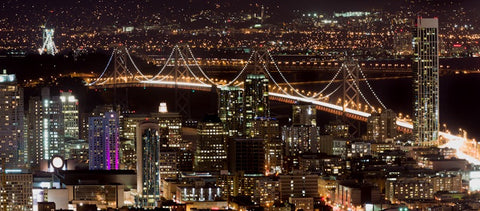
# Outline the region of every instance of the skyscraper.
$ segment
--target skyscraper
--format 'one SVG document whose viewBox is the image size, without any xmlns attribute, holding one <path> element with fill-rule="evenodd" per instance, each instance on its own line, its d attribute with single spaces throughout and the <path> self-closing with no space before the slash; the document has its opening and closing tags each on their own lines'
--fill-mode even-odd
<svg viewBox="0 0 480 211">
<path fill-rule="evenodd" d="M 16 167 L 16 164 L 20 164 L 23 160 L 24 145 L 23 138 L 23 120 L 24 116 L 23 97 L 23 90 L 17 84 L 16 77 L 12 74 L 7 74 L 4 70 L 4 74 L 0 74 L 0 142 L 0 158 L 4 161 L 6 166 L 11 167 Z"/>
<path fill-rule="evenodd" d="M 220 120 L 218 116 L 214 115 L 208 115 L 203 121 L 199 123 L 197 128 L 199 137 L 198 139 L 196 153 L 195 151 L 194 168 L 197 171 L 218 171 L 226 169 L 227 152 L 226 133 Z"/>
<path fill-rule="evenodd" d="M 79 120 L 78 101 L 71 91 L 65 92 L 61 91 L 60 95 L 60 99 L 62 106 L 62 112 L 64 120 L 64 135 L 66 139 L 78 139 L 79 137 Z"/>
<path fill-rule="evenodd" d="M 293 112 L 292 119 L 292 125 L 295 126 L 301 125 L 308 126 L 316 126 L 316 109 L 314 105 L 311 105 L 307 104 L 305 105 L 293 105 L 292 108 Z"/>
<path fill-rule="evenodd" d="M 41 118 L 42 131 L 43 155 L 42 159 L 47 160 L 51 159 L 54 155 L 64 156 L 65 151 L 64 138 L 64 122 L 63 118 L 62 107 L 59 97 L 50 95 L 50 88 L 44 87 L 41 92 L 41 101 L 42 111 L 41 115 L 36 118 Z"/>
<path fill-rule="evenodd" d="M 137 124 L 136 134 L 137 162 L 137 191 L 139 195 L 139 206 L 144 207 L 155 207 L 157 202 L 160 198 L 160 168 L 159 164 L 160 148 L 160 141 L 159 126 L 157 122 L 147 121 L 142 121 Z"/>
<path fill-rule="evenodd" d="M 35 166 L 39 164 L 40 160 L 48 160 L 56 155 L 64 157 L 69 157 L 65 153 L 65 138 L 70 139 L 79 139 L 79 130 L 78 101 L 72 94 L 71 92 L 61 92 L 60 96 L 51 96 L 50 89 L 48 86 L 41 89 L 41 97 L 37 96 L 32 96 L 29 100 L 29 106 L 27 122 L 28 161 L 30 165 Z"/>
<path fill-rule="evenodd" d="M 218 108 L 219 117 L 223 123 L 225 129 L 230 137 L 235 136 L 243 136 L 243 130 L 242 128 L 243 124 L 243 92 L 240 88 L 232 86 L 227 87 L 222 87 L 219 92 L 218 100 L 219 100 Z"/>
<path fill-rule="evenodd" d="M 242 172 L 246 174 L 265 174 L 265 140 L 260 138 L 233 138 L 229 139 L 228 150 L 228 158 L 229 166 L 228 164 L 229 171 L 233 173 Z"/>
<path fill-rule="evenodd" d="M 414 118 L 413 127 L 416 143 L 421 146 L 435 146 L 438 139 L 439 125 L 439 73 L 438 24 L 438 18 L 417 18 L 416 27 L 414 31 L 413 38 L 414 58 L 413 62 L 414 80 Z"/>
<path fill-rule="evenodd" d="M 387 109 L 382 111 L 382 113 L 373 113 L 367 120 L 367 139 L 382 142 L 388 139 L 392 139 L 397 134 L 396 127 L 396 114 L 391 109 Z"/>
<path fill-rule="evenodd" d="M 2 171 L 2 177 L 0 177 L 0 191 L 3 194 L 0 194 L 0 209 L 4 210 L 13 211 L 29 211 L 33 209 L 32 191 L 33 187 L 33 174 L 29 173 L 15 169 L 7 169 Z"/>
<path fill-rule="evenodd" d="M 254 120 L 251 134 L 251 137 L 255 137 L 257 139 L 264 139 L 265 170 L 265 174 L 271 174 L 280 173 L 282 164 L 282 154 L 283 150 L 282 143 L 280 136 L 280 132 L 279 123 L 277 119 L 273 118 L 261 118 L 259 117 Z"/>
<path fill-rule="evenodd" d="M 253 122 L 257 117 L 268 118 L 270 117 L 270 110 L 268 96 L 269 91 L 268 86 L 269 80 L 262 74 L 247 74 L 244 85 L 245 86 L 243 99 L 244 113 L 243 115 L 245 119 L 244 124 L 245 131 L 245 135 L 252 137 L 255 135 L 252 132 Z"/>
<path fill-rule="evenodd" d="M 89 169 L 94 170 L 119 170 L 119 121 L 118 114 L 114 112 L 105 112 L 103 116 L 97 117 L 89 117 Z"/>
<path fill-rule="evenodd" d="M 33 166 L 37 166 L 43 158 L 43 154 L 44 150 L 43 146 L 43 117 L 42 119 L 43 112 L 43 108 L 41 99 L 38 95 L 34 97 L 30 97 L 29 102 L 27 117 L 27 122 L 28 128 L 27 130 L 28 160 L 29 165 Z"/>
</svg>

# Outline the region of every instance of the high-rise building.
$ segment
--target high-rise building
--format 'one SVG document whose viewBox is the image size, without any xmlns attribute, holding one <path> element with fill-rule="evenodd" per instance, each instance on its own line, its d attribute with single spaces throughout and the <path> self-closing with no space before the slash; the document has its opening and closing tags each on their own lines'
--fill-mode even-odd
<svg viewBox="0 0 480 211">
<path fill-rule="evenodd" d="M 265 143 L 264 139 L 258 138 L 234 138 L 229 140 L 228 151 L 229 171 L 235 173 L 239 172 L 243 172 L 246 174 L 265 174 Z"/>
<path fill-rule="evenodd" d="M 254 119 L 253 126 L 251 132 L 252 136 L 259 139 L 263 139 L 265 148 L 264 147 L 265 163 L 265 174 L 272 174 L 281 173 L 282 162 L 283 158 L 283 148 L 282 142 L 280 136 L 280 129 L 278 120 L 274 118 L 259 118 Z"/>
<path fill-rule="evenodd" d="M 65 159 L 68 159 L 75 160 L 81 163 L 86 163 L 88 162 L 89 150 L 89 144 L 87 141 L 80 139 L 73 139 L 71 140 L 66 140 L 65 143 Z"/>
<path fill-rule="evenodd" d="M 290 174 L 288 175 L 279 175 L 280 191 L 280 200 L 287 201 L 291 197 L 319 197 L 318 186 L 319 175 L 299 174 Z"/>
<path fill-rule="evenodd" d="M 292 125 L 295 126 L 299 125 L 312 126 L 316 126 L 316 109 L 314 105 L 311 105 L 307 104 L 305 105 L 293 105 L 292 108 L 293 112 L 292 119 Z"/>
<path fill-rule="evenodd" d="M 94 170 L 119 170 L 119 121 L 118 114 L 114 112 L 105 112 L 103 116 L 91 117 L 89 119 L 89 169 Z"/>
<path fill-rule="evenodd" d="M 0 209 L 8 211 L 29 211 L 33 209 L 32 193 L 33 185 L 33 175 L 30 173 L 25 173 L 18 169 L 5 169 L 7 170 L 2 170 L 4 175 L 0 178 L 0 194 Z M 5 181 L 2 180 L 5 179 Z"/>
<path fill-rule="evenodd" d="M 243 111 L 245 136 L 253 137 L 252 129 L 254 120 L 259 117 L 266 118 L 270 118 L 270 110 L 268 96 L 269 91 L 268 86 L 269 80 L 262 74 L 247 74 L 244 84 L 244 89 L 243 102 L 244 109 Z"/>
<path fill-rule="evenodd" d="M 198 125 L 197 129 L 199 138 L 198 138 L 194 161 L 194 169 L 197 171 L 218 171 L 226 169 L 227 153 L 227 135 L 223 127 L 222 123 L 218 117 L 214 115 L 207 115 Z"/>
<path fill-rule="evenodd" d="M 22 164 L 24 159 L 23 155 L 25 149 L 25 145 L 23 137 L 24 124 L 23 120 L 24 118 L 23 95 L 23 89 L 18 86 L 15 75 L 13 74 L 7 74 L 4 69 L 4 73 L 0 75 L 0 116 L 1 114 L 0 122 L 0 158 L 4 161 L 6 166 L 11 167 L 16 167 L 17 164 Z"/>
<path fill-rule="evenodd" d="M 79 138 L 79 125 L 78 100 L 72 95 L 71 91 L 67 92 L 61 92 L 60 96 L 51 96 L 50 89 L 48 86 L 41 89 L 41 96 L 32 96 L 29 100 L 29 108 L 27 116 L 27 125 L 28 161 L 30 165 L 37 166 L 41 160 L 48 160 L 56 155 L 64 157 L 68 157 L 65 146 L 65 139 L 74 140 Z"/>
<path fill-rule="evenodd" d="M 62 111 L 64 122 L 64 135 L 65 139 L 78 139 L 79 137 L 79 116 L 78 101 L 71 91 L 65 92 L 61 91 L 60 95 L 60 99 L 62 106 Z"/>
<path fill-rule="evenodd" d="M 414 83 L 414 118 L 413 127 L 416 143 L 421 146 L 435 146 L 439 136 L 438 134 L 439 130 L 439 72 L 438 25 L 438 18 L 424 18 L 418 17 L 413 36 L 414 60 L 413 59 Z"/>
<path fill-rule="evenodd" d="M 160 147 L 159 163 L 160 171 L 160 178 L 164 179 L 169 178 L 176 178 L 179 173 L 178 169 L 178 165 L 179 161 L 178 160 L 179 150 L 175 148 L 167 147 Z"/>
<path fill-rule="evenodd" d="M 348 123 L 346 123 L 340 120 L 334 120 L 336 121 L 331 121 L 329 124 L 325 125 L 325 132 L 330 135 L 337 138 L 349 138 L 350 136 Z"/>
<path fill-rule="evenodd" d="M 227 86 L 229 87 L 224 87 L 220 89 L 219 94 L 218 101 L 219 99 L 218 109 L 219 117 L 223 123 L 229 137 L 238 136 L 243 136 L 243 92 L 240 88 L 232 86 Z"/>
<path fill-rule="evenodd" d="M 159 112 L 151 114 L 152 118 L 157 121 L 162 132 L 160 135 L 162 136 L 161 139 L 164 139 L 167 143 L 168 147 L 180 148 L 184 149 L 189 147 L 187 143 L 183 142 L 181 135 L 182 125 L 182 116 L 177 112 L 167 112 L 166 110 L 162 110 L 162 106 L 159 107 Z"/>
<path fill-rule="evenodd" d="M 43 108 L 41 99 L 38 95 L 34 97 L 30 97 L 29 102 L 29 109 L 27 115 L 27 135 L 28 161 L 29 165 L 34 166 L 38 166 L 43 158 L 44 145 L 43 144 Z"/>
<path fill-rule="evenodd" d="M 42 92 L 42 99 L 43 113 L 41 116 L 43 125 L 43 159 L 48 160 L 55 156 L 64 156 L 65 152 L 64 137 L 64 120 L 62 110 L 62 105 L 58 96 L 51 96 L 50 92 L 50 88 L 44 87 L 41 92 Z"/>
<path fill-rule="evenodd" d="M 315 153 L 319 151 L 319 144 L 320 128 L 315 126 L 305 126 L 294 126 L 288 127 L 286 126 L 282 127 L 282 139 L 284 143 L 285 153 L 288 156 L 297 156 L 304 153 Z"/>
<path fill-rule="evenodd" d="M 136 134 L 137 160 L 137 191 L 139 195 L 139 206 L 144 207 L 155 207 L 157 202 L 160 198 L 160 168 L 159 164 L 160 148 L 160 141 L 159 126 L 157 122 L 149 121 L 143 121 L 138 123 L 136 131 L 137 135 Z"/>
<path fill-rule="evenodd" d="M 381 142 L 386 141 L 386 139 L 391 139 L 395 137 L 397 133 L 396 116 L 392 109 L 387 109 L 379 113 L 373 113 L 367 120 L 367 138 L 374 141 Z"/>
</svg>

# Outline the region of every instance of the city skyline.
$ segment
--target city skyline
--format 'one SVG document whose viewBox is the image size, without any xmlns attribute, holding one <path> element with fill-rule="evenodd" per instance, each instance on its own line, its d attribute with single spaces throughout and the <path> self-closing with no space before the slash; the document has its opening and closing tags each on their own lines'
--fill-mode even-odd
<svg viewBox="0 0 480 211">
<path fill-rule="evenodd" d="M 257 210 L 280 211 L 353 210 L 357 211 L 408 210 L 477 210 L 480 206 L 480 152 L 477 105 L 480 62 L 480 16 L 476 11 L 480 4 L 475 0 L 454 1 L 414 0 L 317 1 L 229 0 L 131 1 L 125 0 L 31 1 L 11 0 L 0 3 L 0 112 L 0 209 L 9 211 L 94 210 Z"/>
</svg>

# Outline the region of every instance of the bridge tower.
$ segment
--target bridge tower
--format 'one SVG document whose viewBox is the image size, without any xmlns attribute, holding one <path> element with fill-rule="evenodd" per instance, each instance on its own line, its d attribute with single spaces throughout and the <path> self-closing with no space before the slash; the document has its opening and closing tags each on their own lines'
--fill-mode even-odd
<svg viewBox="0 0 480 211">
<path fill-rule="evenodd" d="M 43 33 L 43 40 L 42 38 L 43 43 L 42 47 L 39 49 L 38 50 L 40 55 L 43 55 L 41 54 L 45 53 L 49 55 L 54 55 L 59 52 L 58 51 L 53 40 L 54 33 L 54 29 L 52 28 L 47 28 L 44 26 L 42 27 Z"/>
<path fill-rule="evenodd" d="M 342 96 L 342 103 L 343 113 L 342 118 L 344 122 L 349 124 L 351 136 L 357 136 L 360 131 L 360 124 L 358 121 L 354 121 L 349 118 L 345 115 L 347 114 L 346 109 L 348 108 L 357 110 L 361 110 L 360 101 L 359 78 L 360 68 L 357 62 L 352 59 L 346 58 L 341 67 L 342 77 L 343 75 L 342 87 L 343 91 Z"/>
<path fill-rule="evenodd" d="M 174 88 L 175 96 L 175 104 L 176 112 L 179 112 L 182 116 L 185 121 L 191 119 L 191 107 L 190 102 L 191 90 L 179 89 L 178 84 L 182 78 L 190 77 L 189 70 L 190 66 L 196 66 L 192 62 L 187 55 L 190 55 L 189 48 L 187 44 L 178 44 L 175 51 L 174 48 L 174 55 L 173 73 L 175 84 L 175 90 Z"/>
<path fill-rule="evenodd" d="M 265 71 L 264 65 L 268 65 L 270 61 L 268 49 L 264 47 L 257 47 L 259 48 L 255 48 L 252 57 L 253 55 L 253 74 L 264 74 L 267 78 L 268 76 L 268 75 Z"/>
<path fill-rule="evenodd" d="M 341 68 L 343 78 L 342 87 L 343 88 L 342 101 L 343 112 L 345 113 L 346 107 L 358 110 L 362 109 L 359 106 L 360 101 L 359 86 L 359 76 L 360 68 L 358 65 L 358 63 L 352 60 L 345 60 L 342 65 Z"/>
<path fill-rule="evenodd" d="M 113 107 L 118 113 L 119 109 L 124 109 L 128 108 L 128 88 L 125 88 L 125 93 L 118 93 L 117 84 L 122 81 L 127 82 L 129 78 L 133 77 L 128 69 L 127 64 L 127 57 L 126 48 L 120 44 L 114 45 L 113 54 L 113 61 L 114 63 L 113 70 L 110 77 L 113 79 Z"/>
</svg>

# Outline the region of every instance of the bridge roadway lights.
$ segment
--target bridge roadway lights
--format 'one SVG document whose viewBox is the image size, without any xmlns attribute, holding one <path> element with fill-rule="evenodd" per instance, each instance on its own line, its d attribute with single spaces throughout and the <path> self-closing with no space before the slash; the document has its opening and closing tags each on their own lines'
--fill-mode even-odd
<svg viewBox="0 0 480 211">
<path fill-rule="evenodd" d="M 116 88 L 137 87 L 149 87 L 170 88 L 175 88 L 175 83 L 169 82 L 162 83 L 154 82 L 141 83 L 137 82 L 133 82 L 129 83 L 122 83 L 116 84 Z M 201 91 L 207 91 L 207 92 L 211 91 L 212 87 L 211 85 L 202 84 L 198 84 L 194 85 L 191 83 L 178 83 L 176 87 L 183 89 L 187 89 Z M 336 109 L 323 106 L 320 105 L 316 105 L 316 109 L 319 110 L 337 115 L 343 115 L 343 111 Z M 269 99 L 285 103 L 292 104 L 297 103 L 297 100 L 287 98 L 278 96 L 269 95 Z M 365 122 L 367 121 L 367 117 L 351 113 L 346 113 L 346 116 L 349 118 Z M 114 88 L 114 84 L 106 83 L 107 84 L 90 86 L 88 87 L 91 89 Z M 396 128 L 399 131 L 407 133 L 411 133 L 413 129 L 400 125 Z"/>
<path fill-rule="evenodd" d="M 139 87 L 140 88 L 148 87 L 161 88 L 175 88 L 175 84 L 165 84 L 145 83 L 141 83 L 136 82 L 132 83 L 125 83 L 117 84 L 116 87 L 119 88 Z M 199 91 L 211 91 L 211 87 L 203 87 L 193 86 L 183 85 L 179 85 L 176 87 L 183 89 L 187 89 Z M 105 84 L 101 85 L 89 86 L 89 89 L 101 89 L 105 88 L 109 89 L 110 88 L 114 88 L 114 84 Z"/>
</svg>

